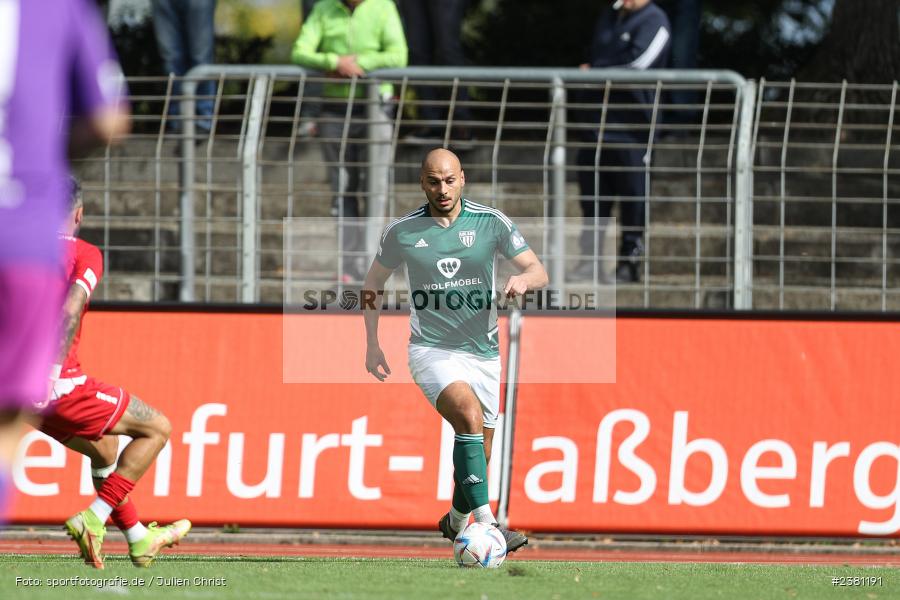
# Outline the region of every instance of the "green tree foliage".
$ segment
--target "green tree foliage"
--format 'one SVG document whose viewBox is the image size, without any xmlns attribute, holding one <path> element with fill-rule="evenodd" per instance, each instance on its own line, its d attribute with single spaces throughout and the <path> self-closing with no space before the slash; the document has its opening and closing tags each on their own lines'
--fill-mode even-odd
<svg viewBox="0 0 900 600">
<path fill-rule="evenodd" d="M 703 5 L 698 66 L 708 68 L 729 68 L 753 78 L 786 79 L 802 71 L 819 48 L 829 25 L 831 8 L 836 0 L 740 0 L 732 2 L 712 2 L 707 0 Z M 473 63 L 483 65 L 574 65 L 583 62 L 596 19 L 606 3 L 596 0 L 480 0 L 469 15 L 467 46 Z M 868 14 L 869 19 L 880 18 L 896 26 L 896 13 L 891 17 Z M 896 4 L 898 0 L 866 0 L 865 4 Z M 848 4 L 859 4 L 859 0 L 849 0 Z"/>
<path fill-rule="evenodd" d="M 888 83 L 900 78 L 900 0 L 836 0 L 829 30 L 810 61 L 801 72 L 803 79 L 818 81 L 839 81 L 843 79 L 856 83 Z"/>
<path fill-rule="evenodd" d="M 727 68 L 735 70 L 750 78 L 764 77 L 779 80 L 789 79 L 808 61 L 818 45 L 828 21 L 827 11 L 830 3 L 822 0 L 757 0 L 750 2 L 706 3 L 701 31 L 699 60 L 700 66 L 710 68 Z"/>
</svg>

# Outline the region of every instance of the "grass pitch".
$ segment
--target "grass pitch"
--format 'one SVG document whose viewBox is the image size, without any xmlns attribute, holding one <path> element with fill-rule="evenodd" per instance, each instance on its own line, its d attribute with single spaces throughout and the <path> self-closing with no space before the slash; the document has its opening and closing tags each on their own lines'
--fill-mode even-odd
<svg viewBox="0 0 900 600">
<path fill-rule="evenodd" d="M 124 558 L 108 557 L 106 570 L 94 571 L 70 556 L 0 555 L 0 594 L 1 598 L 55 599 L 128 597 L 132 598 L 299 599 L 384 599 L 565 600 L 570 598 L 635 600 L 665 598 L 670 600 L 716 598 L 739 600 L 854 598 L 869 600 L 900 598 L 900 569 L 850 566 L 757 565 L 693 563 L 622 563 L 509 561 L 497 570 L 460 569 L 450 560 L 343 559 L 327 558 L 229 558 L 180 555 L 163 557 L 149 569 L 136 569 Z M 835 585 L 834 577 L 850 584 L 860 577 L 856 585 Z"/>
</svg>

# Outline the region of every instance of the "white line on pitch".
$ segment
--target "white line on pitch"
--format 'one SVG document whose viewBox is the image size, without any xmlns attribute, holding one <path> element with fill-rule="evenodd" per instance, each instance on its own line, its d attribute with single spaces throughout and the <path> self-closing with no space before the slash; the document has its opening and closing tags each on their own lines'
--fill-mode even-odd
<svg viewBox="0 0 900 600">
<path fill-rule="evenodd" d="M 420 456 L 391 456 L 389 459 L 389 463 L 388 467 L 389 471 L 422 471 L 424 459 Z"/>
</svg>

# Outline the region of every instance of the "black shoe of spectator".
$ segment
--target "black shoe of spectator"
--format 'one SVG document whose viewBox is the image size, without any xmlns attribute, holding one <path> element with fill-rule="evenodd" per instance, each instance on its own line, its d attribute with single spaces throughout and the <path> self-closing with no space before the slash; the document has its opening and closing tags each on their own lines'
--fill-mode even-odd
<svg viewBox="0 0 900 600">
<path fill-rule="evenodd" d="M 616 282 L 625 284 L 640 282 L 640 271 L 641 263 L 640 258 L 644 252 L 642 240 L 637 239 L 630 242 L 628 240 L 623 244 L 622 253 L 623 258 L 619 261 L 616 271 Z"/>
<path fill-rule="evenodd" d="M 639 283 L 640 279 L 639 271 L 635 262 L 626 261 L 619 264 L 616 270 L 616 282 L 620 284 Z"/>
<path fill-rule="evenodd" d="M 364 282 L 366 274 L 366 270 L 362 265 L 362 261 L 357 258 L 351 258 L 345 260 L 343 267 L 343 273 L 340 281 L 345 284 L 358 284 Z"/>
<path fill-rule="evenodd" d="M 595 261 L 584 259 L 579 262 L 574 269 L 570 272 L 569 276 L 573 281 L 586 282 L 592 282 L 594 277 L 594 267 Z M 597 284 L 606 285 L 613 283 L 608 274 L 604 271 L 600 262 L 596 260 L 597 272 Z"/>
<path fill-rule="evenodd" d="M 338 282 L 346 286 L 359 286 L 365 281 L 365 274 L 357 272 L 359 271 L 347 269 L 340 277 Z"/>
<path fill-rule="evenodd" d="M 466 127 L 459 127 L 451 129 L 450 147 L 457 150 L 464 151 L 473 149 L 475 146 L 476 139 L 472 130 Z"/>
<path fill-rule="evenodd" d="M 318 133 L 318 126 L 316 122 L 312 120 L 302 120 L 297 129 L 297 138 L 310 138 L 317 137 Z"/>
</svg>

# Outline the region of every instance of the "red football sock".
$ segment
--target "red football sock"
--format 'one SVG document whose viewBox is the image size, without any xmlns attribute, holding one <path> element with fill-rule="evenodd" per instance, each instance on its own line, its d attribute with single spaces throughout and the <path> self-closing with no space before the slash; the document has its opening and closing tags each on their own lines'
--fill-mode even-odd
<svg viewBox="0 0 900 600">
<path fill-rule="evenodd" d="M 98 497 L 112 507 L 117 507 L 134 488 L 135 482 L 128 479 L 116 473 L 112 473 L 105 481 L 98 492 Z"/>
<path fill-rule="evenodd" d="M 131 528 L 139 522 L 137 511 L 133 501 L 127 497 L 122 503 L 115 507 L 111 514 L 111 518 L 114 524 L 123 532 Z"/>
</svg>

